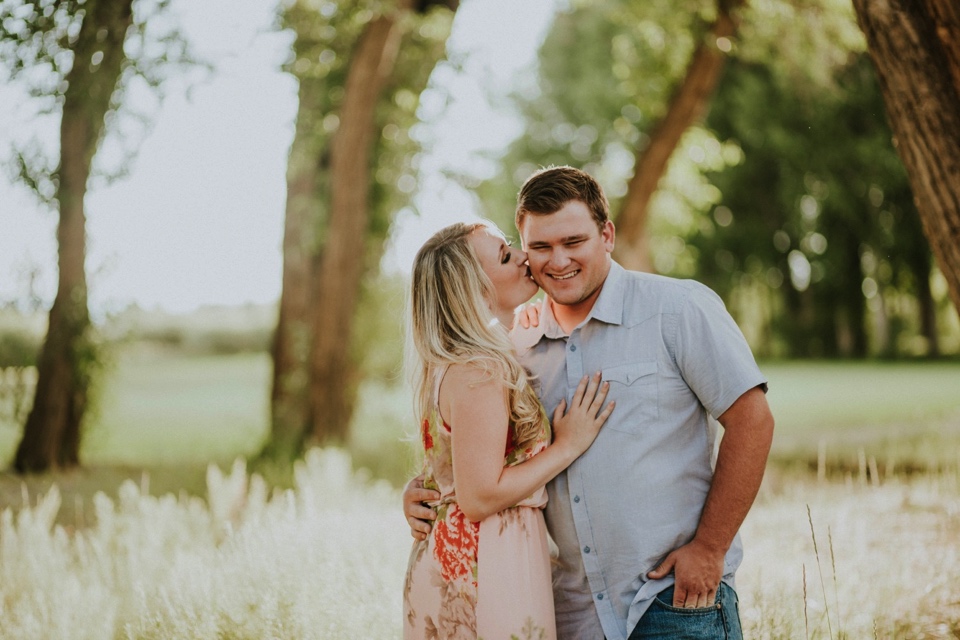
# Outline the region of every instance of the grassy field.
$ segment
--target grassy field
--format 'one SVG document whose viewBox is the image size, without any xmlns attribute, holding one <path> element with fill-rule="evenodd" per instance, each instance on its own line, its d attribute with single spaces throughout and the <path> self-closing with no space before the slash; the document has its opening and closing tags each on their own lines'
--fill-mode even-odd
<svg viewBox="0 0 960 640">
<path fill-rule="evenodd" d="M 768 396 L 777 424 L 773 456 L 779 462 L 815 460 L 820 446 L 825 447 L 829 463 L 843 467 L 863 449 L 866 455 L 876 457 L 880 464 L 920 470 L 945 466 L 956 467 L 960 453 L 960 361 L 899 363 L 885 362 L 855 363 L 765 363 L 762 367 L 771 382 Z"/>
<path fill-rule="evenodd" d="M 109 371 L 83 444 L 84 468 L 70 472 L 24 478 L 0 470 L 0 507 L 24 505 L 23 494 L 38 495 L 57 483 L 64 503 L 57 516 L 61 522 L 90 523 L 89 499 L 99 489 L 111 490 L 128 478 L 155 494 L 185 491 L 196 496 L 204 494 L 207 463 L 228 465 L 237 457 L 256 453 L 267 434 L 270 363 L 266 354 L 191 356 L 163 351 L 136 350 L 120 354 Z M 769 400 L 778 421 L 771 466 L 814 470 L 822 448 L 828 475 L 859 477 L 861 463 L 874 462 L 880 474 L 960 468 L 960 361 L 921 363 L 763 363 L 770 382 Z M 416 469 L 416 452 L 409 439 L 413 432 L 409 392 L 398 384 L 370 381 L 363 386 L 348 448 L 354 464 L 399 487 Z M 0 421 L 0 461 L 11 461 L 20 432 L 12 424 Z M 257 469 L 273 483 L 289 484 L 290 469 Z"/>
<path fill-rule="evenodd" d="M 270 364 L 266 354 L 191 356 L 161 352 L 122 354 L 109 372 L 83 444 L 82 456 L 89 465 L 146 466 L 225 464 L 256 452 L 267 435 Z M 960 432 L 960 361 L 921 363 L 794 363 L 764 363 L 762 368 L 770 380 L 769 398 L 777 423 L 773 457 L 780 462 L 816 460 L 819 448 L 825 447 L 829 461 L 855 461 L 860 448 L 881 462 L 920 467 L 956 464 Z M 358 464 L 370 468 L 375 475 L 397 482 L 409 472 L 413 457 L 405 439 L 413 432 L 409 393 L 401 386 L 372 381 L 364 385 L 352 428 L 351 453 Z M 10 460 L 20 433 L 12 424 L 0 422 L 0 460 Z"/>
<path fill-rule="evenodd" d="M 0 472 L 0 638 L 43 637 L 100 638 L 177 638 L 245 637 L 308 638 L 399 637 L 400 589 L 409 543 L 395 487 L 414 470 L 409 394 L 402 388 L 374 381 L 363 387 L 349 452 L 317 451 L 298 465 L 290 490 L 273 489 L 239 465 L 228 476 L 206 467 L 211 460 L 226 469 L 235 458 L 256 452 L 266 435 L 269 362 L 265 355 L 192 356 L 140 352 L 122 355 L 110 373 L 82 450 L 86 467 L 66 473 L 23 478 Z M 774 459 L 757 501 L 741 531 L 748 551 L 737 579 L 745 630 L 750 638 L 960 638 L 960 609 L 953 586 L 960 578 L 960 362 L 935 363 L 765 363 L 777 426 Z M 0 456 L 9 461 L 19 434 L 10 424 L 0 424 Z M 824 448 L 831 467 L 824 480 L 806 470 Z M 882 469 L 878 478 L 859 474 L 856 462 L 868 458 Z M 369 473 L 354 474 L 350 466 L 366 468 L 395 485 L 371 483 Z"/>
<path fill-rule="evenodd" d="M 0 520 L 0 638 L 70 638 L 74 640 L 256 638 L 311 640 L 401 637 L 401 589 L 411 541 L 400 512 L 398 490 L 354 474 L 344 452 L 313 450 L 297 468 L 294 489 L 274 492 L 239 464 L 228 474 L 211 468 L 205 499 L 149 494 L 132 481 L 94 498 L 95 524 L 83 529 L 55 524 L 62 496 L 56 488 L 17 514 L 7 509 Z M 934 473 L 888 481 L 879 486 L 839 480 L 822 481 L 771 471 L 741 531 L 747 553 L 737 576 L 745 637 L 771 640 L 865 638 L 887 639 L 956 638 L 960 632 L 960 607 L 954 586 L 960 578 L 960 483 L 956 473 Z"/>
</svg>

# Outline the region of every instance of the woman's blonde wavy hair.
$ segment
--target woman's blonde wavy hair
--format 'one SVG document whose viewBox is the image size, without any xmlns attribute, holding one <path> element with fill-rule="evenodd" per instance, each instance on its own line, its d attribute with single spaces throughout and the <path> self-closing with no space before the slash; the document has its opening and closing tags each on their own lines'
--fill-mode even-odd
<svg viewBox="0 0 960 640">
<path fill-rule="evenodd" d="M 541 408 L 535 393 L 529 384 L 528 375 L 516 358 L 506 328 L 495 321 L 489 302 L 496 299 L 496 291 L 481 267 L 479 259 L 468 240 L 469 235 L 478 229 L 490 227 L 483 223 L 469 224 L 457 223 L 438 231 L 419 249 L 414 262 L 410 300 L 407 367 L 414 390 L 415 410 L 419 421 L 427 418 L 434 405 L 433 391 L 436 372 L 445 365 L 465 363 L 480 367 L 491 377 L 506 386 L 514 441 L 520 449 L 539 435 L 541 424 Z"/>
</svg>

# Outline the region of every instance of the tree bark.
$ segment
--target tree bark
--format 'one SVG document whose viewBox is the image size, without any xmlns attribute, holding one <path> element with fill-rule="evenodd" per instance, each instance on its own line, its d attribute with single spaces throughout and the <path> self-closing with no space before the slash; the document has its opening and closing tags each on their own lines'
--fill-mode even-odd
<svg viewBox="0 0 960 640">
<path fill-rule="evenodd" d="M 365 259 L 365 235 L 370 217 L 369 203 L 371 152 L 375 138 L 375 107 L 397 58 L 401 33 L 397 24 L 401 12 L 410 8 L 409 0 L 401 1 L 395 13 L 377 17 L 368 24 L 353 55 L 346 80 L 339 127 L 332 142 L 330 170 L 331 201 L 329 224 L 314 266 L 309 391 L 309 420 L 312 440 L 319 443 L 344 443 L 347 438 L 355 388 L 353 367 L 350 358 L 351 324 L 356 308 Z"/>
<path fill-rule="evenodd" d="M 60 135 L 61 155 L 57 193 L 59 220 L 57 234 L 59 257 L 58 291 L 49 315 L 48 330 L 38 364 L 38 379 L 33 406 L 25 424 L 24 434 L 16 452 L 14 466 L 18 472 L 41 472 L 53 467 L 78 466 L 81 430 L 86 404 L 91 372 L 96 360 L 90 339 L 85 270 L 85 216 L 84 201 L 92 160 L 104 128 L 104 118 L 110 107 L 111 98 L 120 78 L 125 58 L 123 43 L 132 21 L 132 0 L 88 0 L 74 48 L 74 62 L 67 76 Z M 99 64 L 93 64 L 97 53 L 103 54 Z"/>
<path fill-rule="evenodd" d="M 941 271 L 947 280 L 953 305 L 960 311 L 960 108 L 960 9 L 955 0 L 854 0 L 853 4 L 877 72 L 893 134 L 895 146 L 905 166 L 925 233 Z"/>
<path fill-rule="evenodd" d="M 312 250 L 311 233 L 319 169 L 315 149 L 307 142 L 311 138 L 303 129 L 316 122 L 310 111 L 315 108 L 301 85 L 297 132 L 290 151 L 287 174 L 287 197 L 284 223 L 282 281 L 278 318 L 272 346 L 273 376 L 271 396 L 271 437 L 262 455 L 290 460 L 301 451 L 307 431 L 307 356 L 309 349 L 309 325 L 310 275 Z"/>
<path fill-rule="evenodd" d="M 617 244 L 614 256 L 626 268 L 649 272 L 653 270 L 648 233 L 648 206 L 666 169 L 671 156 L 685 131 L 702 117 L 718 82 L 726 60 L 726 54 L 717 47 L 719 38 L 730 38 L 735 35 L 739 25 L 738 9 L 744 4 L 744 0 L 717 0 L 717 18 L 693 54 L 685 76 L 671 100 L 666 115 L 651 131 L 647 145 L 638 151 L 635 168 L 617 218 Z"/>
</svg>

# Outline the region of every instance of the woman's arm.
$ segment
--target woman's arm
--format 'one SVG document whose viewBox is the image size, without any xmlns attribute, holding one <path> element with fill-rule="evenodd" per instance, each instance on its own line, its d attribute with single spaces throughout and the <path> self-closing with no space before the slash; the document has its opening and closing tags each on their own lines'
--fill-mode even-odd
<svg viewBox="0 0 960 640">
<path fill-rule="evenodd" d="M 507 390 L 501 383 L 492 380 L 479 368 L 469 365 L 454 365 L 447 371 L 440 389 L 440 411 L 452 427 L 453 471 L 458 504 L 469 520 L 478 521 L 518 503 L 548 482 L 568 466 L 588 448 L 613 409 L 613 402 L 601 411 L 608 389 L 606 382 L 601 387 L 599 374 L 581 379 L 569 410 L 564 415 L 565 401 L 561 402 L 553 415 L 554 442 L 538 455 L 516 466 L 504 467 L 504 458 L 509 426 L 509 416 Z"/>
</svg>

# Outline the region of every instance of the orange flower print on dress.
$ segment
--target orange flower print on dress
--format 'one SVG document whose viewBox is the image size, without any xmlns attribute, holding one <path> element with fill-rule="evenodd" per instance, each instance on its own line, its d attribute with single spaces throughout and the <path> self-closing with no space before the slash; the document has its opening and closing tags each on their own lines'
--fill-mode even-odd
<svg viewBox="0 0 960 640">
<path fill-rule="evenodd" d="M 478 535 L 480 524 L 469 521 L 456 503 L 452 503 L 446 517 L 438 520 L 434 534 L 436 542 L 434 554 L 440 565 L 443 580 L 452 581 L 473 572 L 477 556 Z"/>
<path fill-rule="evenodd" d="M 471 523 L 457 504 L 452 455 L 452 431 L 435 405 L 427 414 L 420 433 L 423 446 L 423 486 L 440 492 L 439 500 L 434 502 L 437 518 L 428 538 L 414 542 L 409 560 L 403 600 L 403 640 L 462 640 L 520 638 L 556 639 L 547 538 L 541 510 L 547 501 L 546 490 L 541 488 L 515 506 L 489 516 L 481 523 Z M 541 429 L 535 443 L 518 446 L 511 428 L 504 444 L 504 466 L 516 465 L 545 449 L 552 438 L 545 410 L 541 409 Z M 484 599 L 494 604 L 478 609 L 482 581 L 484 588 Z M 483 549 L 479 543 L 481 535 L 484 539 Z"/>
<path fill-rule="evenodd" d="M 429 420 L 424 418 L 422 425 L 422 437 L 424 448 L 427 451 L 431 450 L 434 445 L 433 439 L 430 433 L 429 428 Z"/>
</svg>

